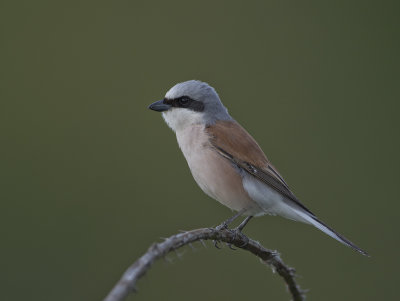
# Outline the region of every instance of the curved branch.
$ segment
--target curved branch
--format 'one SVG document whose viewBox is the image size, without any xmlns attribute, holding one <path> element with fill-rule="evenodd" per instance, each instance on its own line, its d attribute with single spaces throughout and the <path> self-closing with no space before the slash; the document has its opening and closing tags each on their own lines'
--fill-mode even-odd
<svg viewBox="0 0 400 301">
<path fill-rule="evenodd" d="M 213 228 L 201 228 L 174 235 L 166 239 L 162 242 L 153 244 L 144 255 L 137 260 L 134 264 L 129 267 L 115 286 L 103 301 L 121 301 L 125 299 L 129 293 L 135 290 L 137 280 L 144 275 L 154 262 L 156 260 L 181 247 L 197 241 L 210 240 L 221 241 L 235 246 L 248 251 L 260 258 L 265 263 L 271 266 L 285 281 L 294 301 L 301 301 L 305 300 L 304 291 L 302 291 L 295 281 L 295 270 L 285 265 L 276 251 L 269 250 L 265 248 L 259 243 L 249 238 L 242 233 L 236 230 Z"/>
</svg>

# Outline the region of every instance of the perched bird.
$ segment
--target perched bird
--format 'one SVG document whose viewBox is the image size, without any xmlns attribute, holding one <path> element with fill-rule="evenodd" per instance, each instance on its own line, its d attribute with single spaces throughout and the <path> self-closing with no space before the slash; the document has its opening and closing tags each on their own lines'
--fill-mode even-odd
<svg viewBox="0 0 400 301">
<path fill-rule="evenodd" d="M 362 254 L 367 255 L 363 250 L 322 222 L 308 209 L 307 209 L 291 191 L 282 176 L 267 158 L 257 143 L 245 129 L 229 115 L 228 111 L 221 101 L 216 91 L 206 83 L 194 79 L 174 85 L 166 94 L 165 98 L 150 105 L 149 109 L 160 112 L 168 125 L 176 134 L 178 143 L 186 159 L 194 179 L 204 192 L 224 205 L 238 213 L 221 225 L 225 227 L 240 215 L 248 216 L 237 229 L 241 231 L 252 216 L 273 215 L 279 215 L 286 218 L 312 225 L 342 243 L 354 249 Z"/>
</svg>

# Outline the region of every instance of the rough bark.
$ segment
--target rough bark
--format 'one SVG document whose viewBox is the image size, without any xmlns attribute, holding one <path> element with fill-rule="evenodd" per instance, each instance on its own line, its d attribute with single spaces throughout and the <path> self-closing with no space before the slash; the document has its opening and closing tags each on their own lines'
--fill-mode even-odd
<svg viewBox="0 0 400 301">
<path fill-rule="evenodd" d="M 217 242 L 223 242 L 227 244 L 250 252 L 261 259 L 261 261 L 269 265 L 283 278 L 294 301 L 301 301 L 306 299 L 304 293 L 296 283 L 295 278 L 295 270 L 287 266 L 281 259 L 278 252 L 264 248 L 260 243 L 249 238 L 242 233 L 236 230 L 213 228 L 203 228 L 176 234 L 166 239 L 162 242 L 153 244 L 144 255 L 137 260 L 134 264 L 129 267 L 115 286 L 103 301 L 121 301 L 125 299 L 127 295 L 135 290 L 137 280 L 145 274 L 156 260 L 165 256 L 170 252 L 197 241 L 203 242 L 203 240 L 213 240 Z"/>
</svg>

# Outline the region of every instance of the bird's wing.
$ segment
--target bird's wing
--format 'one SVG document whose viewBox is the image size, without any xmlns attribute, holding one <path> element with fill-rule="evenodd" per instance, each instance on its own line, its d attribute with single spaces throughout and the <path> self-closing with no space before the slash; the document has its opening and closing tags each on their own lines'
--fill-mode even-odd
<svg viewBox="0 0 400 301">
<path fill-rule="evenodd" d="M 314 216 L 312 212 L 304 206 L 290 190 L 289 187 L 277 170 L 269 161 L 253 137 L 242 127 L 236 121 L 219 121 L 214 124 L 207 126 L 206 130 L 210 137 L 210 143 L 220 155 L 231 161 L 233 163 L 284 196 L 287 199 L 293 202 L 310 214 Z"/>
</svg>

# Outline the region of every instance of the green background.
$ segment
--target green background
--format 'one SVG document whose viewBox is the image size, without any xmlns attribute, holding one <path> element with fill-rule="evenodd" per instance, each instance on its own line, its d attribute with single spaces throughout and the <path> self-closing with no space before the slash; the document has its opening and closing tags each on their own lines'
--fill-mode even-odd
<svg viewBox="0 0 400 301">
<path fill-rule="evenodd" d="M 0 1 L 1 40 L 0 95 L 1 164 L 0 219 L 1 234 L 0 283 L 2 300 L 101 300 L 120 277 L 124 270 L 154 242 L 184 229 L 212 226 L 231 216 L 231 211 L 203 194 L 193 180 L 172 133 L 158 114 L 147 109 L 147 105 L 162 98 L 171 85 L 189 79 L 200 79 L 214 86 L 230 112 L 255 138 L 301 200 L 323 220 L 370 253 L 372 257 L 364 257 L 309 226 L 276 217 L 254 219 L 245 229 L 246 233 L 266 246 L 280 251 L 285 262 L 297 269 L 301 288 L 310 289 L 307 300 L 396 300 L 399 268 L 399 104 L 399 6 L 397 1 L 225 1 Z M 158 262 L 138 284 L 139 292 L 128 300 L 289 300 L 283 281 L 254 257 L 244 251 L 217 250 L 209 243 L 207 249 L 197 245 L 197 252 L 185 247 L 181 260 L 174 253 L 168 256 L 174 263 Z"/>
</svg>

